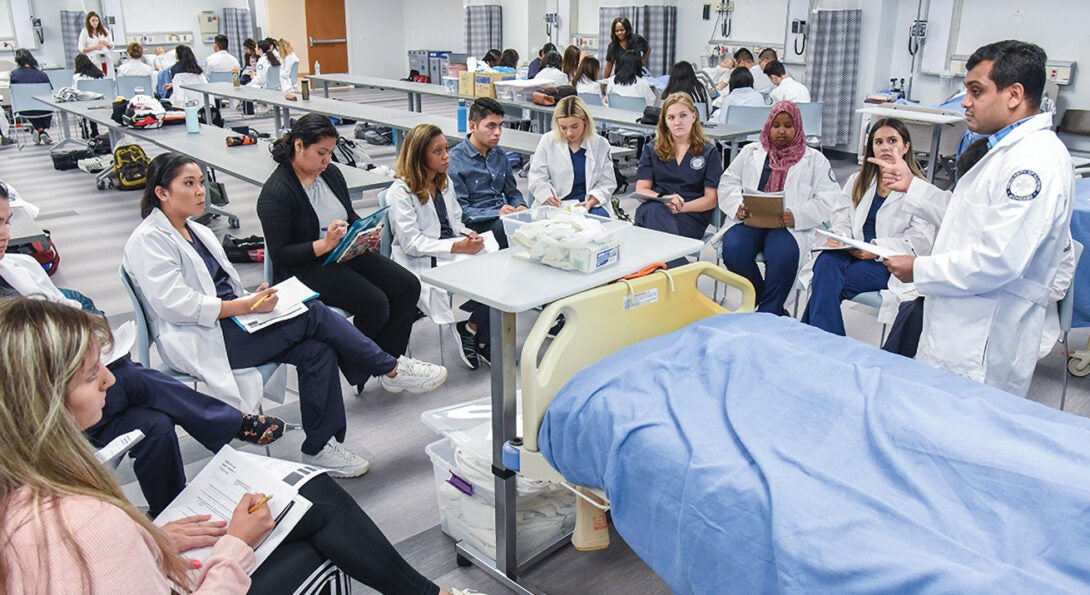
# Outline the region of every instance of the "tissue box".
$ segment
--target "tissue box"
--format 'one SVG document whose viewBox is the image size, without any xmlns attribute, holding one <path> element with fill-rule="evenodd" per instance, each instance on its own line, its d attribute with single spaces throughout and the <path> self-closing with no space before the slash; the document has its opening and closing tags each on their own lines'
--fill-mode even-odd
<svg viewBox="0 0 1090 595">
<path fill-rule="evenodd" d="M 458 74 L 458 94 L 462 96 L 471 97 L 475 97 L 475 77 L 476 73 L 467 71 L 463 71 Z"/>
</svg>

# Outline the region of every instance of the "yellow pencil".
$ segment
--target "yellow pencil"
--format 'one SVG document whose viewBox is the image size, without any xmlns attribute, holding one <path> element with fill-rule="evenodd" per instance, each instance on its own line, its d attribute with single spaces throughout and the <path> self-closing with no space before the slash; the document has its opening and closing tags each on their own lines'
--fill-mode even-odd
<svg viewBox="0 0 1090 595">
<path fill-rule="evenodd" d="M 248 513 L 252 514 L 266 504 L 272 497 L 272 495 L 266 496 L 259 502 L 248 509 Z"/>
<path fill-rule="evenodd" d="M 272 295 L 271 293 L 267 294 L 261 298 L 255 303 L 251 306 L 251 311 L 256 309 L 258 307 Z"/>
</svg>

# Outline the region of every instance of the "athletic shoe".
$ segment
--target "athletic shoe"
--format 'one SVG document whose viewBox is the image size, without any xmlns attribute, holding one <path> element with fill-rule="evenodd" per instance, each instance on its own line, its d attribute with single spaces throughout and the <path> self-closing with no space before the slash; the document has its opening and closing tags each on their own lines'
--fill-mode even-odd
<svg viewBox="0 0 1090 595">
<path fill-rule="evenodd" d="M 447 377 L 447 369 L 442 366 L 410 358 L 403 356 L 399 357 L 395 376 L 391 377 L 384 375 L 380 376 L 380 381 L 385 391 L 398 394 L 404 390 L 413 393 L 419 393 L 430 392 L 443 384 Z"/>
<path fill-rule="evenodd" d="M 5 136 L 0 136 L 0 146 L 11 146 L 16 144 L 15 140 L 9 137 Z"/>
<path fill-rule="evenodd" d="M 37 130 L 34 130 L 32 134 L 33 144 L 37 145 L 41 143 L 41 132 Z"/>
<path fill-rule="evenodd" d="M 275 416 L 265 415 L 243 414 L 243 419 L 240 428 L 235 437 L 241 440 L 262 446 L 268 445 L 276 441 L 283 435 L 286 425 L 283 420 Z"/>
<path fill-rule="evenodd" d="M 486 595 L 485 593 L 481 592 L 471 589 L 459 589 L 451 588 L 450 591 L 452 595 Z"/>
<path fill-rule="evenodd" d="M 460 346 L 459 354 L 463 362 L 472 370 L 478 369 L 479 365 L 476 335 L 468 327 L 467 322 L 461 321 L 454 324 L 454 335 Z"/>
<path fill-rule="evenodd" d="M 478 359 L 487 365 L 491 366 L 490 343 L 477 343 L 477 349 Z"/>
<path fill-rule="evenodd" d="M 49 135 L 45 130 L 40 133 L 40 139 L 43 144 L 49 145 L 53 143 L 53 141 Z"/>
<path fill-rule="evenodd" d="M 332 438 L 317 455 L 302 454 L 300 461 L 304 464 L 326 468 L 330 477 L 343 478 L 356 477 L 365 474 L 370 468 L 370 463 L 365 459 L 348 450 Z"/>
</svg>

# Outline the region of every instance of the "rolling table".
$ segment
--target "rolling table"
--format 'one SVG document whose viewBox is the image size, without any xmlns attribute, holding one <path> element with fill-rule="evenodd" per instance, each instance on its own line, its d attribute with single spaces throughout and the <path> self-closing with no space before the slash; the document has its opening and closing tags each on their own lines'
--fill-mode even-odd
<svg viewBox="0 0 1090 595">
<path fill-rule="evenodd" d="M 273 159 L 265 142 L 235 147 L 226 147 L 225 137 L 235 134 L 230 130 L 202 124 L 198 134 L 188 134 L 185 126 L 175 125 L 154 129 L 139 129 L 124 127 L 111 119 L 110 102 L 105 100 L 68 102 L 58 102 L 47 96 L 34 97 L 58 110 L 62 115 L 62 133 L 66 140 L 70 137 L 65 114 L 88 119 L 108 128 L 113 146 L 125 135 L 156 145 L 166 150 L 182 153 L 194 159 L 204 168 L 218 170 L 256 185 L 263 185 L 278 165 Z M 340 169 L 351 192 L 387 187 L 392 181 L 388 178 L 376 173 L 334 163 L 330 165 Z M 214 205 L 208 200 L 205 204 L 205 212 L 226 217 L 232 228 L 239 228 L 239 219 L 232 213 Z M 206 173 L 206 185 L 211 177 Z"/>
<path fill-rule="evenodd" d="M 856 110 L 859 113 L 869 115 L 873 118 L 894 118 L 905 122 L 931 126 L 930 156 L 926 170 L 927 180 L 933 182 L 937 163 L 939 159 L 939 148 L 943 127 L 952 126 L 965 120 L 963 115 L 946 112 L 924 111 L 913 109 L 886 107 L 866 107 Z"/>
<path fill-rule="evenodd" d="M 520 571 L 534 564 L 567 542 L 567 536 L 529 557 L 520 566 L 515 537 L 517 533 L 515 511 L 516 475 L 504 466 L 502 458 L 503 443 L 516 436 L 515 322 L 517 314 L 610 282 L 639 270 L 652 263 L 666 261 L 699 251 L 703 245 L 702 241 L 631 226 L 621 234 L 620 262 L 590 274 L 560 270 L 513 256 L 523 248 L 516 247 L 466 259 L 422 272 L 421 280 L 452 292 L 467 296 L 490 307 L 492 364 L 491 371 L 493 471 L 495 478 L 496 559 L 492 560 L 474 548 L 463 543 L 456 545 L 458 555 L 469 560 L 518 593 L 530 593 L 516 582 Z"/>
</svg>

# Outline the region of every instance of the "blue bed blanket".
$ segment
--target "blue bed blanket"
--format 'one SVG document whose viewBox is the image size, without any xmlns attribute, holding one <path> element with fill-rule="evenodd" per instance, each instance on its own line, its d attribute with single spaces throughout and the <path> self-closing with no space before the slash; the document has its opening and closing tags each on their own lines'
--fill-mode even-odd
<svg viewBox="0 0 1090 595">
<path fill-rule="evenodd" d="M 678 331 L 623 349 L 573 377 L 550 406 L 539 435 L 540 449 L 551 464 L 573 483 L 605 489 L 611 501 L 614 524 L 627 543 L 678 593 L 833 592 L 1086 592 L 1090 587 L 1090 420 L 1064 413 L 844 337 L 837 337 L 789 319 L 763 314 L 728 314 L 700 321 Z"/>
</svg>

